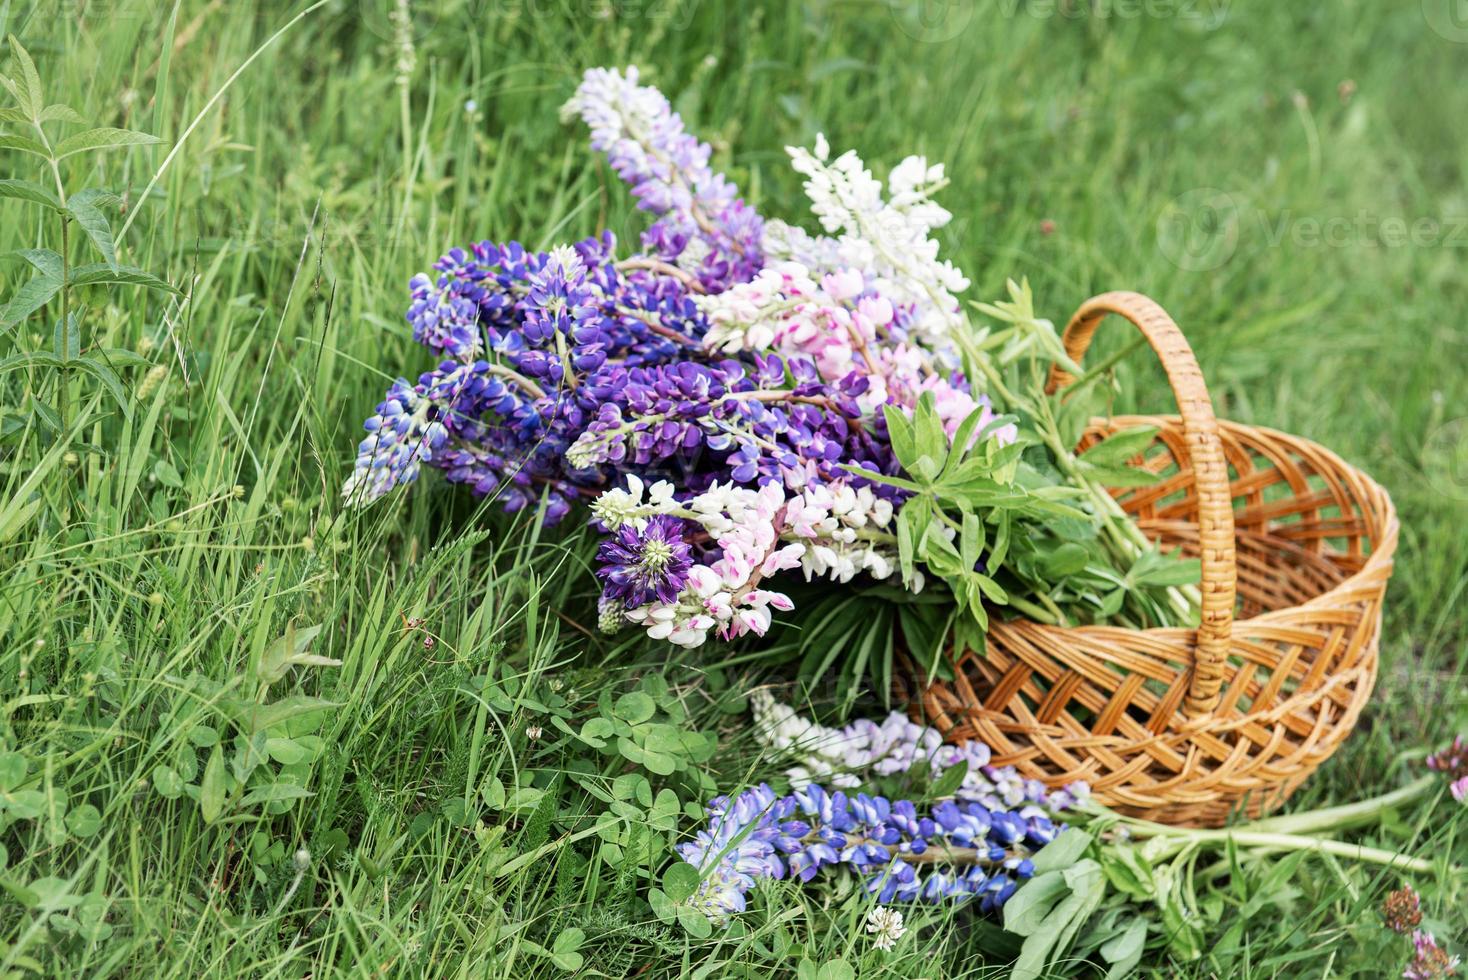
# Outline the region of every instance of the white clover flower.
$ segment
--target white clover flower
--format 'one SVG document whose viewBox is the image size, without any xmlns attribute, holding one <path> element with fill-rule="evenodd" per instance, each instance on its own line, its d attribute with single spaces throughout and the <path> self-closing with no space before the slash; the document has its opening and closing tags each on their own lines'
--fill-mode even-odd
<svg viewBox="0 0 1468 980">
<path fill-rule="evenodd" d="M 873 935 L 873 946 L 883 951 L 891 951 L 899 939 L 905 934 L 906 930 L 901 911 L 885 906 L 879 906 L 870 910 L 866 919 L 866 931 Z"/>
</svg>

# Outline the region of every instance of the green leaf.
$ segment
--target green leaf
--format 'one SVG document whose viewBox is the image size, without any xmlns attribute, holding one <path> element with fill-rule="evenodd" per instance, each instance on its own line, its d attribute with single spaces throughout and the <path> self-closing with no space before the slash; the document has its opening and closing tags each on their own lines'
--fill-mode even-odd
<svg viewBox="0 0 1468 980">
<path fill-rule="evenodd" d="M 663 877 L 663 888 L 669 899 L 675 903 L 682 903 L 691 897 L 698 887 L 701 877 L 699 870 L 692 865 L 685 862 L 680 862 L 669 867 Z"/>
<path fill-rule="evenodd" d="M 291 719 L 304 715 L 340 707 L 341 703 L 308 696 L 295 696 L 282 699 L 267 705 L 251 705 L 239 713 L 243 716 L 240 719 L 246 730 L 252 733 L 264 732 Z"/>
<path fill-rule="evenodd" d="M 74 154 L 88 151 L 140 145 L 149 145 L 163 142 L 160 138 L 136 131 L 107 127 L 103 127 L 85 131 L 62 140 L 55 148 L 55 153 L 58 160 Z"/>
<path fill-rule="evenodd" d="M 1156 426 L 1148 425 L 1141 425 L 1120 430 L 1107 436 L 1104 440 L 1092 446 L 1082 453 L 1079 458 L 1089 463 L 1102 466 L 1123 465 L 1144 451 L 1154 442 L 1158 430 Z"/>
<path fill-rule="evenodd" d="M 300 786 L 284 782 L 275 782 L 255 789 L 244 796 L 239 806 L 246 809 L 265 804 L 279 802 L 288 802 L 313 797 L 313 793 Z M 208 769 L 204 777 L 208 778 Z"/>
<path fill-rule="evenodd" d="M 306 652 L 308 647 L 321 631 L 322 627 L 318 625 L 297 630 L 294 624 L 288 624 L 284 635 L 278 638 L 261 653 L 256 669 L 256 677 L 266 685 L 277 683 L 292 666 L 302 665 L 323 666 L 340 666 L 340 661 L 311 655 Z"/>
<path fill-rule="evenodd" d="M 58 279 L 62 279 L 63 262 L 61 256 L 53 250 L 36 248 L 17 250 L 11 254 L 15 255 L 25 260 L 44 276 Z"/>
<path fill-rule="evenodd" d="M 942 798 L 952 796 L 962 785 L 968 773 L 968 762 L 961 761 L 945 770 L 933 784 L 929 794 L 934 798 Z"/>
<path fill-rule="evenodd" d="M 57 317 L 53 335 L 53 353 L 64 363 L 71 361 L 79 355 L 80 345 L 80 337 L 75 313 L 69 312 L 65 318 Z"/>
<path fill-rule="evenodd" d="M 23 321 L 50 301 L 61 288 L 61 279 L 40 275 L 28 281 L 13 294 L 9 302 L 0 314 L 0 331 L 8 330 Z"/>
<path fill-rule="evenodd" d="M 1057 904 L 1070 890 L 1061 871 L 1055 868 L 1042 874 L 1038 873 L 1019 888 L 1003 906 L 1003 922 L 1005 930 L 1022 936 L 1030 936 L 1038 933 Z"/>
<path fill-rule="evenodd" d="M 44 108 L 38 115 L 38 122 L 42 123 L 56 121 L 84 124 L 88 121 L 71 107 L 63 104 L 52 104 Z"/>
<path fill-rule="evenodd" d="M 1128 975 L 1140 961 L 1144 950 L 1147 930 L 1147 919 L 1138 916 L 1122 934 L 1113 938 L 1105 943 L 1098 949 L 1103 960 L 1112 966 L 1106 976 L 1107 980 L 1117 980 Z"/>
<path fill-rule="evenodd" d="M 293 765 L 306 759 L 309 754 L 307 750 L 292 739 L 283 737 L 267 738 L 265 745 L 265 750 L 273 760 L 282 765 Z"/>
<path fill-rule="evenodd" d="M 1038 852 L 1033 860 L 1034 874 L 1038 876 L 1050 871 L 1068 868 L 1080 859 L 1092 842 L 1091 836 L 1079 828 L 1073 827 L 1064 831 Z"/>
<path fill-rule="evenodd" d="M 925 392 L 915 408 L 913 421 L 915 448 L 919 458 L 926 457 L 932 461 L 932 470 L 929 480 L 935 479 L 945 466 L 948 452 L 948 439 L 943 427 L 942 421 L 937 414 L 933 395 L 929 392 Z"/>
<path fill-rule="evenodd" d="M 92 837 L 101 829 L 102 821 L 100 811 L 94 806 L 90 804 L 83 804 L 67 813 L 64 822 L 67 829 L 72 835 L 83 839 Z"/>
<path fill-rule="evenodd" d="M 584 956 L 578 950 L 585 940 L 585 932 L 575 926 L 561 930 L 557 935 L 550 950 L 550 958 L 553 964 L 565 972 L 574 972 L 580 969 L 584 963 Z"/>
<path fill-rule="evenodd" d="M 1123 488 L 1151 486 L 1161 481 L 1161 476 L 1139 468 L 1124 466 L 1093 464 L 1082 460 L 1079 468 L 1082 475 L 1106 487 Z"/>
<path fill-rule="evenodd" d="M 707 939 L 712 933 L 712 925 L 709 919 L 701 912 L 687 906 L 677 906 L 677 918 L 680 925 L 688 933 L 696 939 Z"/>
<path fill-rule="evenodd" d="M 0 136 L 0 149 L 11 149 L 50 159 L 50 155 L 44 145 L 33 139 L 21 136 L 8 134 Z"/>
<path fill-rule="evenodd" d="M 74 219 L 87 235 L 102 256 L 111 270 L 115 272 L 121 270 L 117 261 L 110 222 L 85 191 L 72 198 L 66 212 Z"/>
<path fill-rule="evenodd" d="M 71 273 L 67 281 L 72 286 L 93 285 L 137 285 L 181 296 L 183 291 L 154 275 L 134 267 L 120 265 L 114 268 L 104 263 L 96 263 L 76 267 Z"/>
<path fill-rule="evenodd" d="M 613 723 L 608 719 L 601 717 L 594 717 L 585 722 L 578 737 L 584 742 L 594 748 L 603 748 L 607 744 L 606 739 L 614 733 Z"/>
<path fill-rule="evenodd" d="M 21 72 L 20 80 L 24 86 L 24 91 L 16 93 L 28 115 L 33 118 L 38 116 L 44 104 L 44 98 L 40 79 L 32 58 L 13 34 L 9 36 L 9 42 L 15 62 L 19 65 Z"/>
<path fill-rule="evenodd" d="M 160 765 L 154 769 L 151 776 L 154 787 L 160 795 L 167 799 L 175 799 L 182 795 L 184 790 L 184 782 L 177 772 L 171 767 L 166 765 Z"/>
<path fill-rule="evenodd" d="M 1088 562 L 1088 552 L 1082 545 L 1072 542 L 1065 542 L 1043 554 L 1040 559 L 1040 569 L 1047 580 L 1054 582 L 1079 573 L 1085 568 Z"/>
<path fill-rule="evenodd" d="M 23 781 L 27 770 L 27 762 L 25 756 L 18 752 L 11 751 L 0 753 L 0 792 L 7 792 L 13 789 Z"/>
<path fill-rule="evenodd" d="M 0 179 L 0 197 L 23 200 L 48 206 L 57 209 L 61 207 L 59 201 L 52 193 L 42 186 L 34 182 L 20 179 Z"/>
<path fill-rule="evenodd" d="M 1164 554 L 1154 547 L 1140 555 L 1128 573 L 1128 580 L 1137 585 L 1160 586 L 1180 586 L 1197 584 L 1201 579 L 1201 559 L 1184 559 L 1179 552 Z"/>
<path fill-rule="evenodd" d="M 200 786 L 199 804 L 204 821 L 208 824 L 214 823 L 221 813 L 227 790 L 224 756 L 220 746 L 215 746 L 206 765 Z"/>
<path fill-rule="evenodd" d="M 96 378 L 114 399 L 121 409 L 125 417 L 131 418 L 132 409 L 131 401 L 123 384 L 113 369 L 94 352 L 70 362 L 73 367 Z M 78 339 L 74 330 L 71 335 L 73 347 Z M 73 349 L 72 356 L 76 356 Z"/>
<path fill-rule="evenodd" d="M 613 706 L 613 714 L 630 724 L 638 724 L 652 717 L 656 710 L 656 704 L 650 696 L 640 691 L 635 691 L 622 695 Z"/>
<path fill-rule="evenodd" d="M 895 454 L 905 470 L 916 459 L 917 455 L 913 426 L 912 422 L 901 408 L 890 404 L 882 406 L 889 433 L 889 440 Z"/>
</svg>

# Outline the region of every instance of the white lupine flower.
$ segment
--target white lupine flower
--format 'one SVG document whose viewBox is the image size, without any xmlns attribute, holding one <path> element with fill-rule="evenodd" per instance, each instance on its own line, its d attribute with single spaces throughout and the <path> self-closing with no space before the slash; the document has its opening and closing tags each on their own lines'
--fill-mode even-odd
<svg viewBox="0 0 1468 980">
<path fill-rule="evenodd" d="M 924 339 L 935 340 L 965 320 L 955 294 L 967 289 L 969 281 L 954 265 L 938 258 L 938 243 L 928 235 L 951 220 L 951 214 L 932 201 L 929 195 L 944 183 L 942 165 L 928 166 L 924 157 L 907 157 L 890 175 L 887 187 L 890 200 L 883 201 L 883 187 L 853 150 L 828 163 L 829 147 L 820 135 L 813 150 L 787 146 L 795 170 L 807 178 L 804 185 L 814 213 L 825 230 L 837 238 L 817 239 L 773 222 L 766 230 L 765 245 L 768 256 L 804 261 L 814 274 L 844 267 L 863 269 L 876 293 L 899 305 L 912 305 L 916 313 L 913 329 Z"/>
</svg>

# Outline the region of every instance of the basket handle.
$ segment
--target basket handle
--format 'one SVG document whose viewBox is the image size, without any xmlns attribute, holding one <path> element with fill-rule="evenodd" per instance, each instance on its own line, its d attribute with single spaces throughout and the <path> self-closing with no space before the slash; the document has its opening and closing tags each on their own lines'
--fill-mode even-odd
<svg viewBox="0 0 1468 980">
<path fill-rule="evenodd" d="M 1195 643 L 1194 668 L 1184 706 L 1188 717 L 1209 713 L 1216 708 L 1230 645 L 1237 577 L 1232 500 L 1226 461 L 1211 400 L 1193 351 L 1175 322 L 1156 302 L 1139 293 L 1119 291 L 1100 294 L 1083 303 L 1064 330 L 1063 343 L 1072 361 L 1080 362 L 1099 324 L 1109 314 L 1116 314 L 1130 321 L 1143 333 L 1164 367 L 1180 411 L 1197 496 L 1201 566 L 1201 615 Z M 1074 382 L 1074 377 L 1053 365 L 1046 391 L 1051 393 Z"/>
</svg>

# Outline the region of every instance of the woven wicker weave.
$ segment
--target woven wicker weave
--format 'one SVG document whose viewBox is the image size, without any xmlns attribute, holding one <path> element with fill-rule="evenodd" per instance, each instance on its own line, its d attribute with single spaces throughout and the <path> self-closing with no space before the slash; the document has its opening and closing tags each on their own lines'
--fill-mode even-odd
<svg viewBox="0 0 1468 980">
<path fill-rule="evenodd" d="M 1100 320 L 1115 312 L 1140 328 L 1164 364 L 1181 416 L 1125 417 L 1091 423 L 1083 447 L 1116 429 L 1143 424 L 1158 426 L 1158 437 L 1141 461 L 1163 479 L 1150 486 L 1117 492 L 1117 500 L 1150 538 L 1202 560 L 1202 615 L 1199 629 L 1061 628 L 1022 620 L 994 621 L 985 655 L 965 654 L 955 662 L 955 680 L 921 685 L 912 713 L 935 724 L 953 740 L 978 738 L 993 748 L 996 761 L 1054 786 L 1085 779 L 1100 801 L 1125 812 L 1175 824 L 1221 825 L 1232 811 L 1254 816 L 1281 803 L 1349 734 L 1375 683 L 1382 603 L 1399 531 L 1393 506 L 1382 487 L 1319 445 L 1283 433 L 1216 420 L 1199 368 L 1184 337 L 1162 308 L 1142 295 L 1120 292 L 1097 296 L 1083 305 L 1064 332 L 1067 351 L 1079 363 Z M 1056 370 L 1050 386 L 1062 387 L 1072 379 Z"/>
</svg>

